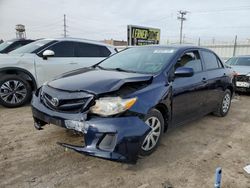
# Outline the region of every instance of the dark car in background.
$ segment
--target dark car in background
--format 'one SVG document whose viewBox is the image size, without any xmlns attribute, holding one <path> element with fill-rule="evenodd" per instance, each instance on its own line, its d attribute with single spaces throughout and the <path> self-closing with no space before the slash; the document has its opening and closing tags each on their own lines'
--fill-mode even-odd
<svg viewBox="0 0 250 188">
<path fill-rule="evenodd" d="M 63 146 L 84 154 L 100 157 L 112 160 L 127 162 L 136 162 L 138 156 L 150 155 L 157 147 L 164 132 L 172 128 L 210 113 L 223 117 L 228 113 L 234 88 L 232 83 L 233 77 L 231 70 L 227 69 L 215 53 L 207 49 L 197 47 L 179 46 L 146 46 L 126 49 L 89 68 L 80 69 L 66 73 L 39 88 L 33 96 L 32 109 L 36 129 L 42 129 L 45 124 L 52 124 L 84 133 L 84 146 L 79 146 L 63 143 L 59 143 Z"/>
<path fill-rule="evenodd" d="M 9 53 L 9 52 L 14 50 L 18 48 L 28 44 L 32 42 L 34 42 L 34 40 L 28 39 L 11 39 L 13 40 L 9 40 L 4 42 L 0 44 L 0 53 Z"/>
<path fill-rule="evenodd" d="M 226 63 L 227 64 L 230 66 L 235 73 L 236 87 L 236 89 L 237 91 L 250 92 L 250 55 L 246 55 L 242 56 L 238 56 L 230 58 Z"/>
</svg>

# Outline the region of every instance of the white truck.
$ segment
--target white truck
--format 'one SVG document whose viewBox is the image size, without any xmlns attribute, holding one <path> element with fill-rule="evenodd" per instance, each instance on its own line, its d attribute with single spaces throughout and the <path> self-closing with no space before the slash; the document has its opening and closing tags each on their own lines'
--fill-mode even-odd
<svg viewBox="0 0 250 188">
<path fill-rule="evenodd" d="M 59 39 L 45 39 L 39 40 L 17 49 L 7 54 L 0 55 L 0 104 L 6 107 L 18 107 L 23 105 L 30 101 L 33 92 L 45 82 L 50 80 L 60 74 L 73 70 L 94 65 L 107 57 L 117 52 L 117 50 L 112 46 L 104 44 L 99 42 L 82 39 L 66 38 L 61 38 Z"/>
</svg>

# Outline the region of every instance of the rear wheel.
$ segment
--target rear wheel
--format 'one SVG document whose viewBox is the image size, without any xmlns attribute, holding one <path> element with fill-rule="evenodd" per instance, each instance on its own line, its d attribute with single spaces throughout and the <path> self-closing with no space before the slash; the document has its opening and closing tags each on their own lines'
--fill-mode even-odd
<svg viewBox="0 0 250 188">
<path fill-rule="evenodd" d="M 160 141 L 164 128 L 164 120 L 162 115 L 158 110 L 154 109 L 150 111 L 150 113 L 146 116 L 145 121 L 145 123 L 151 127 L 151 130 L 145 138 L 143 142 L 142 143 L 140 151 L 140 155 L 143 156 L 149 155 L 154 152 L 158 145 Z"/>
<path fill-rule="evenodd" d="M 0 81 L 0 104 L 1 104 L 6 107 L 12 108 L 15 107 L 19 107 L 25 104 L 29 101 L 30 101 L 32 92 L 31 88 L 28 82 L 22 78 L 15 75 L 5 75 L 7 76 L 3 76 Z"/>
<path fill-rule="evenodd" d="M 212 113 L 217 116 L 222 117 L 226 116 L 229 111 L 231 104 L 231 91 L 227 89 L 224 93 L 223 97 L 216 111 L 214 112 Z"/>
</svg>

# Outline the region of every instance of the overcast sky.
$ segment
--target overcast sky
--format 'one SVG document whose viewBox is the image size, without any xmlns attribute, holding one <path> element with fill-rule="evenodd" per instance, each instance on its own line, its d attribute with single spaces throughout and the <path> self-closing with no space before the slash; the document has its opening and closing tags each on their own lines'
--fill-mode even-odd
<svg viewBox="0 0 250 188">
<path fill-rule="evenodd" d="M 186 10 L 190 12 L 186 15 L 187 19 L 184 24 L 184 33 L 186 40 L 198 40 L 199 36 L 203 40 L 212 40 L 213 37 L 216 40 L 233 40 L 236 33 L 240 39 L 245 40 L 250 37 L 250 0 L 209 0 L 205 1 L 199 0 L 108 0 L 0 0 L 0 39 L 10 39 L 15 37 L 15 25 L 20 23 L 26 25 L 26 33 L 28 38 L 60 37 L 63 33 L 63 14 L 66 14 L 68 35 L 71 37 L 77 37 L 97 40 L 110 39 L 126 40 L 127 36 L 127 25 L 130 24 L 154 27 L 161 29 L 161 40 L 163 44 L 167 39 L 174 40 L 178 40 L 180 23 L 177 19 L 177 10 Z"/>
</svg>

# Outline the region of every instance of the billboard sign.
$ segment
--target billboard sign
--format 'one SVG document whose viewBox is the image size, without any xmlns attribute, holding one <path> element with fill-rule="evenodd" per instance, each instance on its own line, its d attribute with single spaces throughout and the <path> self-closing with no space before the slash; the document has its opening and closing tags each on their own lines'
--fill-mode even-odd
<svg viewBox="0 0 250 188">
<path fill-rule="evenodd" d="M 128 45 L 133 45 L 131 46 L 138 45 L 144 45 L 155 44 L 159 44 L 160 40 L 160 29 L 156 28 L 143 27 L 141 26 L 128 25 L 127 35 L 128 37 Z"/>
</svg>

